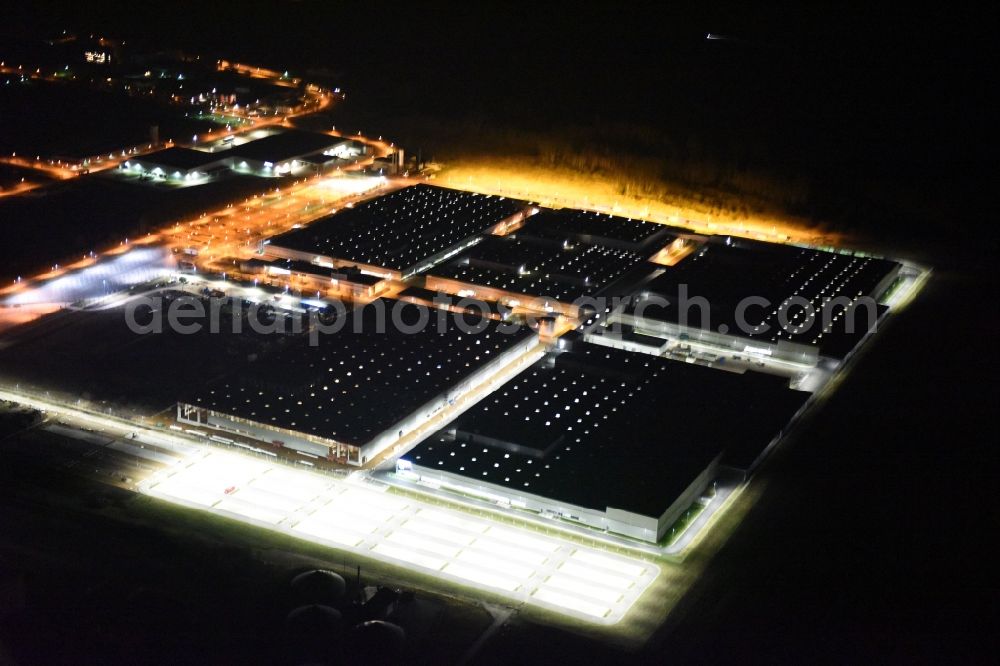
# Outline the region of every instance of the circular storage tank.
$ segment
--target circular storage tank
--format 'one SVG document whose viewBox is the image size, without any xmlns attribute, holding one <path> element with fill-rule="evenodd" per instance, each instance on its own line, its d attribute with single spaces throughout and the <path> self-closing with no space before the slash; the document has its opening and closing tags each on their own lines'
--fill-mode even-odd
<svg viewBox="0 0 1000 666">
<path fill-rule="evenodd" d="M 289 657 L 297 661 L 308 660 L 327 661 L 336 653 L 340 645 L 341 612 L 328 606 L 312 604 L 296 608 L 289 613 L 286 619 L 286 636 L 288 641 Z"/>
<path fill-rule="evenodd" d="M 362 664 L 391 663 L 401 658 L 405 641 L 405 631 L 397 625 L 382 620 L 372 620 L 357 625 L 350 630 L 347 640 L 347 652 L 351 664 Z"/>
<path fill-rule="evenodd" d="M 291 582 L 292 591 L 300 604 L 335 604 L 343 598 L 346 588 L 346 583 L 343 577 L 332 571 L 317 569 L 304 572 L 294 577 Z"/>
<path fill-rule="evenodd" d="M 290 634 L 313 635 L 327 635 L 338 630 L 341 622 L 341 613 L 337 610 L 328 606 L 313 604 L 296 608 L 289 613 L 286 619 L 286 626 Z"/>
</svg>

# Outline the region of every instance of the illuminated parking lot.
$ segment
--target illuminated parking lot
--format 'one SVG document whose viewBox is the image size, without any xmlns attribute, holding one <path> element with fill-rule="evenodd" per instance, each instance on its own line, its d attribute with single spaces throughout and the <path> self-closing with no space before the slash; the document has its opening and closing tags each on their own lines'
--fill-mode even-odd
<svg viewBox="0 0 1000 666">
<path fill-rule="evenodd" d="M 327 545 L 438 576 L 443 579 L 502 594 L 515 602 L 525 602 L 589 621 L 612 624 L 620 620 L 660 572 L 652 563 L 583 547 L 566 540 L 496 523 L 488 519 L 453 511 L 384 492 L 367 482 L 339 481 L 310 471 L 293 469 L 279 463 L 216 450 L 201 450 L 142 483 L 142 492 L 190 507 L 200 508 Z"/>
</svg>

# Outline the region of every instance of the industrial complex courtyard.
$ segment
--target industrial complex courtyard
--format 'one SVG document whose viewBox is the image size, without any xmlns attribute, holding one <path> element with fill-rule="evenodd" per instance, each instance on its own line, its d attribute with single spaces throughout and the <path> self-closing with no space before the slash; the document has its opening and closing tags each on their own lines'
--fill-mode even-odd
<svg viewBox="0 0 1000 666">
<path fill-rule="evenodd" d="M 189 441 L 192 448 L 145 457 L 152 466 L 146 474 L 129 476 L 125 485 L 150 495 L 401 566 L 585 621 L 618 624 L 659 574 L 661 563 L 677 559 L 721 510 L 890 313 L 920 285 L 923 269 L 885 259 L 724 235 L 707 237 L 684 228 L 591 211 L 546 208 L 537 203 L 443 188 L 398 175 L 317 174 L 290 186 L 298 199 L 294 225 L 273 223 L 279 196 L 227 233 L 179 233 L 168 226 L 137 245 L 34 280 L 19 280 L 7 290 L 7 309 L 53 306 L 59 310 L 10 330 L 0 356 L 11 395 L 40 396 L 83 410 L 140 421 Z M 123 365 L 140 370 L 138 381 L 116 372 Z M 183 311 L 191 316 L 185 328 L 174 320 Z"/>
</svg>

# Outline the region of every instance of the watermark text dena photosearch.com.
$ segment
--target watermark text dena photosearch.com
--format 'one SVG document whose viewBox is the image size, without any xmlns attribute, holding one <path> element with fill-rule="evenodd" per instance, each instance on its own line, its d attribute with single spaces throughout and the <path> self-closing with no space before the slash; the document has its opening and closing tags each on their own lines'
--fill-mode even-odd
<svg viewBox="0 0 1000 666">
<path fill-rule="evenodd" d="M 455 328 L 463 333 L 478 334 L 490 327 L 491 317 L 495 317 L 493 330 L 502 334 L 516 333 L 524 325 L 535 327 L 548 315 L 536 312 L 516 312 L 511 306 L 468 297 L 456 298 L 440 293 L 433 300 L 434 307 L 407 301 L 378 299 L 361 306 L 336 299 L 322 300 L 323 307 L 310 306 L 304 312 L 296 312 L 265 302 L 248 301 L 237 298 L 183 294 L 174 297 L 144 296 L 130 300 L 124 309 L 125 321 L 130 331 L 140 335 L 159 334 L 166 331 L 183 335 L 203 333 L 244 333 L 292 335 L 308 333 L 311 345 L 317 345 L 322 336 L 342 332 L 377 334 L 387 333 L 418 334 L 430 327 L 442 335 Z M 603 316 L 624 310 L 637 321 L 649 313 L 670 312 L 669 320 L 681 326 L 746 337 L 760 337 L 776 329 L 795 336 L 828 330 L 835 324 L 846 334 L 874 329 L 878 318 L 878 303 L 869 296 L 825 298 L 819 308 L 804 297 L 794 295 L 776 305 L 763 296 L 746 296 L 736 303 L 730 312 L 713 309 L 707 297 L 689 295 L 686 285 L 680 285 L 676 300 L 650 293 L 623 297 L 582 297 L 572 302 L 567 310 L 558 305 L 560 310 Z M 713 313 L 726 314 L 725 322 L 712 322 Z M 557 304 L 554 298 L 535 298 L 536 302 Z M 364 316 L 349 316 L 352 310 L 364 308 Z M 622 326 L 619 322 L 606 325 L 613 330 Z"/>
</svg>

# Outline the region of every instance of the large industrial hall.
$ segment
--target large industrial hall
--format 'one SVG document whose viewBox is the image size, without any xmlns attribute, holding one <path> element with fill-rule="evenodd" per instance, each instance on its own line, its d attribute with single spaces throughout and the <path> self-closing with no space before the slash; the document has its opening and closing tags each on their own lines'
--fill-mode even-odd
<svg viewBox="0 0 1000 666">
<path fill-rule="evenodd" d="M 581 342 L 567 351 L 557 351 L 510 380 L 475 407 L 401 458 L 397 467 L 404 476 L 497 500 L 516 507 L 655 543 L 711 482 L 719 465 L 733 464 L 726 454 L 749 445 L 759 455 L 781 434 L 783 427 L 805 403 L 808 394 L 790 390 L 782 378 L 752 372 L 742 375 Z"/>
<path fill-rule="evenodd" d="M 344 330 L 320 337 L 318 347 L 297 342 L 178 400 L 177 420 L 292 451 L 303 457 L 363 467 L 395 461 L 395 480 L 446 496 L 469 496 L 510 510 L 650 543 L 660 543 L 688 509 L 711 494 L 716 479 L 727 470 L 745 479 L 788 428 L 830 374 L 820 356 L 842 359 L 870 333 L 871 324 L 847 334 L 844 323 L 863 297 L 876 299 L 896 284 L 900 265 L 887 260 L 717 236 L 702 236 L 647 221 L 572 209 L 550 209 L 517 200 L 418 184 L 385 194 L 264 242 L 257 262 L 264 275 L 313 292 L 303 307 L 321 307 L 324 293 L 349 295 L 358 309 L 343 315 Z M 791 314 L 792 330 L 780 329 L 777 311 L 797 297 L 818 310 L 836 298 L 832 321 L 823 329 L 803 330 L 802 311 Z M 709 303 L 707 323 L 681 321 L 676 291 L 682 288 Z M 748 295 L 767 300 L 754 330 L 741 335 L 733 312 Z M 376 331 L 376 310 L 386 311 L 402 306 L 410 318 Z M 482 330 L 471 334 L 459 330 L 471 311 L 480 313 Z M 453 301 L 459 297 L 479 303 L 478 309 Z M 426 324 L 444 318 L 445 331 Z M 874 314 L 881 317 L 888 307 L 877 302 Z"/>
<path fill-rule="evenodd" d="M 195 425 L 206 425 L 321 458 L 362 466 L 466 393 L 487 382 L 497 370 L 521 357 L 537 343 L 537 334 L 525 327 L 499 332 L 497 323 L 487 319 L 473 323 L 474 331 L 459 325 L 458 317 L 450 313 L 432 325 L 420 325 L 420 313 L 414 304 L 397 310 L 398 323 L 388 303 L 381 298 L 347 314 L 338 332 L 319 336 L 315 347 L 305 338 L 251 365 L 237 375 L 206 386 L 178 403 L 178 420 Z"/>
</svg>

